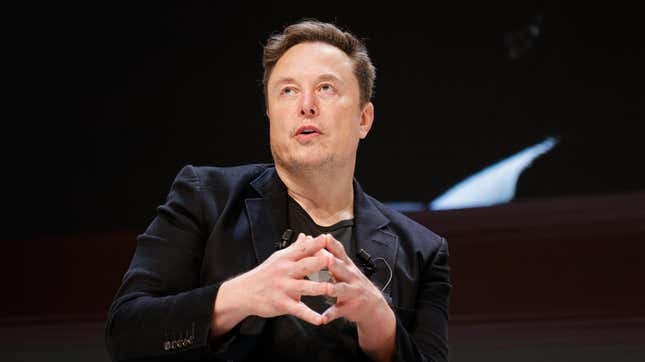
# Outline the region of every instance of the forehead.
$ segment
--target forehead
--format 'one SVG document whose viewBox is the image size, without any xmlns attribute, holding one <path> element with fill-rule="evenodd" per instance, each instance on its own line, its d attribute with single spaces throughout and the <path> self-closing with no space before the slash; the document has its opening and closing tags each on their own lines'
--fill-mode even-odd
<svg viewBox="0 0 645 362">
<path fill-rule="evenodd" d="M 327 43 L 319 42 L 304 42 L 296 45 L 287 50 L 277 62 L 272 72 L 269 80 L 269 84 L 280 78 L 306 79 L 308 77 L 317 77 L 321 75 L 328 74 L 334 75 L 342 80 L 350 82 L 355 78 L 353 72 L 353 62 L 351 58 L 340 49 Z"/>
</svg>

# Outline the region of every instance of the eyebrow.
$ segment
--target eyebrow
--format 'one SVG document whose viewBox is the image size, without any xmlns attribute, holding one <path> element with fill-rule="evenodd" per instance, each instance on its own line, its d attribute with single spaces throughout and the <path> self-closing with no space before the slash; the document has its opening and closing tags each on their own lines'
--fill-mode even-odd
<svg viewBox="0 0 645 362">
<path fill-rule="evenodd" d="M 323 74 L 316 79 L 317 82 L 324 81 L 334 81 L 343 84 L 344 82 L 338 77 L 333 74 L 329 73 L 324 73 L 326 74 Z"/>
<path fill-rule="evenodd" d="M 333 81 L 342 84 L 344 83 L 340 78 L 333 74 L 329 73 L 326 73 L 321 75 L 316 78 L 316 83 L 323 81 Z M 274 88 L 276 88 L 281 85 L 287 83 L 299 83 L 294 79 L 296 78 L 288 77 L 282 77 L 277 80 L 273 87 Z"/>
<path fill-rule="evenodd" d="M 295 79 L 290 77 L 283 77 L 279 79 L 274 84 L 272 88 L 276 88 L 281 85 L 287 83 L 296 83 Z"/>
</svg>

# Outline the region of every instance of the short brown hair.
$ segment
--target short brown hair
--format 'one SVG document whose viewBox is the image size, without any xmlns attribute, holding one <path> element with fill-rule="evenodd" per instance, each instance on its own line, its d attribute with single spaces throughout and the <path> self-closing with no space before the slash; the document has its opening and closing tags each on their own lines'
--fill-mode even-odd
<svg viewBox="0 0 645 362">
<path fill-rule="evenodd" d="M 359 84 L 361 107 L 372 99 L 375 77 L 375 69 L 368 55 L 366 46 L 356 37 L 352 34 L 342 30 L 333 24 L 321 22 L 316 20 L 304 20 L 288 26 L 281 33 L 270 36 L 263 50 L 263 65 L 264 69 L 263 86 L 266 99 L 268 95 L 268 80 L 276 63 L 284 53 L 292 47 L 302 42 L 323 42 L 339 48 L 354 62 L 354 72 Z"/>
</svg>

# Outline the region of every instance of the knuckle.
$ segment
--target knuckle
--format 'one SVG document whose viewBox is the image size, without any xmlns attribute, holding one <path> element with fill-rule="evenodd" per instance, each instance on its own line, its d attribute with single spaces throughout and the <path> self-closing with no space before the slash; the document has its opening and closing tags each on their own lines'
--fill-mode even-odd
<svg viewBox="0 0 645 362">
<path fill-rule="evenodd" d="M 282 291 L 286 290 L 284 281 L 280 280 L 273 280 L 271 284 L 271 288 L 274 292 L 278 291 Z"/>
<path fill-rule="evenodd" d="M 298 285 L 293 288 L 294 292 L 299 296 L 307 295 L 307 294 L 309 287 L 304 283 L 299 283 Z"/>
<path fill-rule="evenodd" d="M 274 286 L 278 291 L 282 291 L 285 292 L 290 290 L 294 288 L 294 286 L 292 280 L 288 278 L 275 278 Z"/>
<path fill-rule="evenodd" d="M 321 257 L 327 258 L 331 258 L 334 256 L 329 251 L 324 248 L 323 248 L 319 250 L 318 254 L 322 256 Z"/>
<path fill-rule="evenodd" d="M 281 311 L 285 311 L 289 310 L 289 303 L 285 300 L 280 300 L 275 303 L 277 303 L 276 305 L 277 309 Z"/>
<path fill-rule="evenodd" d="M 331 283 L 325 283 L 325 288 L 324 293 L 328 295 L 333 293 L 334 289 L 334 285 Z"/>
<path fill-rule="evenodd" d="M 309 274 L 308 270 L 308 266 L 306 265 L 301 265 L 299 268 L 299 274 L 301 275 L 305 275 Z"/>
<path fill-rule="evenodd" d="M 346 284 L 344 283 L 339 283 L 335 285 L 335 289 L 337 293 L 341 294 L 345 294 L 347 290 Z"/>
<path fill-rule="evenodd" d="M 271 299 L 268 303 L 272 310 L 276 311 L 280 311 L 282 310 L 281 305 L 283 303 L 279 300 L 275 299 Z"/>
<path fill-rule="evenodd" d="M 313 291 L 317 293 L 318 294 L 326 294 L 327 290 L 327 283 L 318 283 L 320 284 L 316 285 Z"/>
<path fill-rule="evenodd" d="M 316 292 L 320 290 L 320 285 L 321 283 L 313 281 L 309 281 L 306 285 L 304 289 L 305 289 L 309 292 L 315 293 Z"/>
<path fill-rule="evenodd" d="M 321 237 L 316 241 L 316 245 L 322 249 L 323 248 L 327 245 L 327 243 L 326 239 Z"/>
<path fill-rule="evenodd" d="M 296 239 L 296 242 L 293 244 L 301 244 L 302 242 L 306 237 L 303 233 L 299 233 Z"/>
<path fill-rule="evenodd" d="M 275 272 L 281 275 L 285 274 L 289 269 L 289 267 L 288 263 L 287 263 L 281 262 L 283 263 L 276 263 L 274 268 Z"/>
<path fill-rule="evenodd" d="M 328 260 L 330 259 L 325 255 L 323 253 L 316 258 L 317 264 L 317 266 L 325 266 L 329 264 Z"/>
<path fill-rule="evenodd" d="M 271 260 L 280 259 L 284 258 L 288 253 L 288 248 L 286 249 L 281 249 L 273 253 L 269 259 Z"/>
<path fill-rule="evenodd" d="M 301 279 L 294 283 L 292 288 L 294 292 L 298 293 L 298 295 L 302 295 L 307 293 L 311 288 L 310 285 L 311 281 L 305 279 Z"/>
</svg>

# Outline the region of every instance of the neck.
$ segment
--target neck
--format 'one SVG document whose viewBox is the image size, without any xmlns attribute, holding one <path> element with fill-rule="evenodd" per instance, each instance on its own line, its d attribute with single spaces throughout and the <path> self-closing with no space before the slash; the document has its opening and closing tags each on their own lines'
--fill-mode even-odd
<svg viewBox="0 0 645 362">
<path fill-rule="evenodd" d="M 319 226 L 330 226 L 342 220 L 353 218 L 354 193 L 353 188 L 353 167 L 343 170 L 301 170 L 295 173 L 290 171 L 276 163 L 276 172 L 287 188 L 288 193 L 313 219 Z"/>
</svg>

